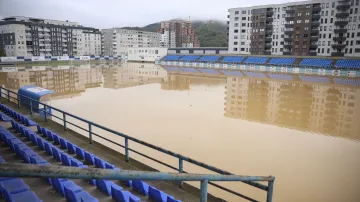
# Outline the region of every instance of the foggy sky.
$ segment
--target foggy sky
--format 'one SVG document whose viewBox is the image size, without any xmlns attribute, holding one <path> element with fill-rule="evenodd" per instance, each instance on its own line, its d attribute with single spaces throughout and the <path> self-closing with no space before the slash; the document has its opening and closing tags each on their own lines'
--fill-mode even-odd
<svg viewBox="0 0 360 202">
<path fill-rule="evenodd" d="M 226 21 L 228 13 L 227 10 L 231 8 L 262 5 L 265 4 L 273 4 L 289 2 L 285 0 L 206 0 L 117 0 L 0 0 L 0 18 L 11 16 L 25 16 L 37 18 L 42 18 L 58 20 L 67 20 L 75 22 L 85 26 L 89 26 L 101 29 L 106 28 L 128 26 L 143 26 L 148 24 L 171 19 L 189 19 L 189 15 L 192 20 L 206 20 L 213 19 Z"/>
</svg>

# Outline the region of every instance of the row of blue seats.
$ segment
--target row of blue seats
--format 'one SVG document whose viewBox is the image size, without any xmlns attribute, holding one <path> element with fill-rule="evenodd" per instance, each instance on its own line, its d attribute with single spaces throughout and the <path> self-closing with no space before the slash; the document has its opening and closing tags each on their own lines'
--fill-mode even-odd
<svg viewBox="0 0 360 202">
<path fill-rule="evenodd" d="M 338 60 L 335 65 L 336 68 L 355 68 L 360 69 L 360 60 Z"/>
<path fill-rule="evenodd" d="M 0 139 L 6 143 L 11 149 L 27 163 L 41 165 L 46 166 L 51 164 L 49 163 L 10 132 L 5 128 L 1 126 L 0 133 Z M 47 178 L 48 183 L 64 197 L 66 197 L 68 202 L 98 202 L 98 200 L 93 197 L 87 192 L 83 191 L 81 187 L 80 187 L 70 180 L 58 178 Z M 11 121 L 13 128 L 14 128 L 24 136 L 38 146 L 44 151 L 44 145 L 51 144 L 36 134 L 30 129 L 23 125 L 19 124 L 13 120 Z M 28 199 L 23 201 L 25 202 L 33 200 Z M 37 201 L 41 201 L 40 199 Z"/>
<path fill-rule="evenodd" d="M 0 180 L 0 195 L 5 198 L 5 202 L 29 202 L 27 201 L 36 202 L 42 202 L 33 191 L 31 191 L 29 185 L 25 184 L 23 180 L 18 178 L 11 178 L 1 177 Z M 4 163 L 6 162 L 0 155 L 0 163 Z M 3 139 L 1 133 L 0 134 L 0 140 L 3 141 Z M 4 127 L 1 127 L 0 130 L 3 131 Z"/>
<path fill-rule="evenodd" d="M 312 59 L 306 58 L 301 61 L 299 65 L 302 66 L 319 67 L 330 67 L 332 62 L 332 60 L 330 59 Z"/>
<path fill-rule="evenodd" d="M 265 64 L 267 62 L 268 58 L 269 57 L 247 57 L 244 62 L 246 64 Z"/>
<path fill-rule="evenodd" d="M 119 168 L 115 168 L 115 166 L 90 153 L 75 145 L 47 129 L 46 128 L 42 128 L 37 124 L 37 128 L 38 132 L 49 139 L 49 140 L 54 141 L 54 145 L 60 145 L 61 148 L 67 150 L 71 154 L 76 154 L 78 158 L 93 165 L 98 168 L 110 169 L 114 169 L 119 170 Z M 33 133 L 28 133 L 24 130 L 24 135 L 30 139 L 32 139 L 39 147 L 44 149 L 56 159 L 63 162 L 66 166 L 87 167 L 83 163 L 74 158 L 51 144 L 51 143 L 42 141 L 41 138 L 35 137 Z M 180 200 L 176 200 L 171 196 L 159 190 L 154 187 L 150 186 L 146 183 L 139 180 L 131 180 L 127 181 L 123 181 L 124 184 L 131 187 L 136 191 L 138 191 L 143 194 L 156 201 L 161 202 L 180 202 Z M 140 199 L 127 191 L 119 191 L 116 198 L 122 198 L 117 201 L 140 201 Z M 101 183 L 98 187 L 100 190 L 110 195 L 111 195 L 111 188 L 113 184 L 116 185 L 111 181 L 101 181 Z M 16 122 L 11 121 L 13 128 L 18 129 L 22 133 L 22 128 L 17 126 Z M 2 105 L 1 109 L 5 108 L 5 111 L 13 111 L 14 113 L 18 113 L 3 105 Z M 91 180 L 91 184 L 98 185 L 97 181 Z M 119 185 L 115 188 L 121 188 Z"/>
<path fill-rule="evenodd" d="M 294 58 L 272 58 L 268 63 L 268 64 L 273 65 L 293 65 L 293 63 L 294 63 L 296 59 Z"/>
</svg>

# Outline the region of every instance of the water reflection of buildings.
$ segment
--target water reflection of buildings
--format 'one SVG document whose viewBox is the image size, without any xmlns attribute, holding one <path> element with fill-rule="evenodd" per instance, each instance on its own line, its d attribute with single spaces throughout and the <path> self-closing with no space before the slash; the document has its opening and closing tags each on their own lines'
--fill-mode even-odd
<svg viewBox="0 0 360 202">
<path fill-rule="evenodd" d="M 111 65 L 107 67 L 103 67 L 104 84 L 104 88 L 113 88 L 115 89 L 141 85 L 155 83 L 159 83 L 168 76 L 166 70 L 159 66 L 153 64 L 139 63 L 128 63 L 120 66 L 112 67 Z"/>
<path fill-rule="evenodd" d="M 18 71 L 14 72 L 0 72 L 1 77 L 5 77 L 4 83 L 5 87 L 17 91 L 21 86 L 28 85 L 34 85 L 48 89 L 52 90 L 56 93 L 51 97 L 54 99 L 62 99 L 60 98 L 79 96 L 81 92 L 84 92 L 86 87 L 89 86 L 100 85 L 102 80 L 101 71 L 101 67 L 91 68 L 77 67 L 61 66 L 53 67 L 37 66 L 39 67 L 23 68 L 18 68 Z"/>
<path fill-rule="evenodd" d="M 169 73 L 167 79 L 164 79 L 161 84 L 161 89 L 164 90 L 180 90 L 178 91 L 185 90 L 190 90 L 190 86 L 193 85 L 197 85 L 214 86 L 225 83 L 223 78 L 212 78 L 194 75 L 185 75 L 173 73 L 170 74 Z"/>
<path fill-rule="evenodd" d="M 227 77 L 225 96 L 225 116 L 235 118 L 275 125 L 330 135 L 340 136 L 352 139 L 360 139 L 360 127 L 359 123 L 360 117 L 360 88 L 338 86 L 319 84 L 257 79 L 242 77 Z"/>
</svg>

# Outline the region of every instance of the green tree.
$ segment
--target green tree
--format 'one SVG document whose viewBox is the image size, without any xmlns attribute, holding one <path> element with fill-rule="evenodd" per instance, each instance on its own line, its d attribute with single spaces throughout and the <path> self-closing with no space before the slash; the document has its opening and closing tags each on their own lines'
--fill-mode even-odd
<svg viewBox="0 0 360 202">
<path fill-rule="evenodd" d="M 0 57 L 6 57 L 6 55 L 5 51 L 0 49 Z"/>
</svg>

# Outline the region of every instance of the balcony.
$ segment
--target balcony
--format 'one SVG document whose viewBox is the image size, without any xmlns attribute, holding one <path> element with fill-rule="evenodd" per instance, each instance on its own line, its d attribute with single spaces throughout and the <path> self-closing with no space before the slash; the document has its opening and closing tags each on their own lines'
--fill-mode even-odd
<svg viewBox="0 0 360 202">
<path fill-rule="evenodd" d="M 320 22 L 318 21 L 313 21 L 311 24 L 312 27 L 319 27 L 320 26 Z"/>
<path fill-rule="evenodd" d="M 48 28 L 44 28 L 44 32 L 50 32 L 50 29 Z"/>
<path fill-rule="evenodd" d="M 335 25 L 340 26 L 345 26 L 349 23 L 348 20 L 337 20 L 336 22 L 335 20 Z"/>
<path fill-rule="evenodd" d="M 266 32 L 266 34 L 271 35 L 272 35 L 273 31 L 274 30 L 267 29 Z"/>
<path fill-rule="evenodd" d="M 283 55 L 291 55 L 291 51 L 285 51 L 284 50 Z"/>
<path fill-rule="evenodd" d="M 296 16 L 286 16 L 285 19 L 287 21 L 294 21 L 295 17 Z"/>
<path fill-rule="evenodd" d="M 271 51 L 269 50 L 265 50 L 264 53 L 264 55 L 271 55 Z"/>
<path fill-rule="evenodd" d="M 293 8 L 288 8 L 287 10 L 286 8 L 286 13 L 289 14 L 295 13 L 295 9 Z"/>
<path fill-rule="evenodd" d="M 317 36 L 311 36 L 310 39 L 312 41 L 316 41 L 320 38 Z"/>
<path fill-rule="evenodd" d="M 342 49 L 346 47 L 346 44 L 332 44 L 332 48 L 337 49 Z"/>
<path fill-rule="evenodd" d="M 313 29 L 310 31 L 312 35 L 313 34 L 316 35 L 314 34 L 319 34 L 319 30 L 317 29 Z"/>
<path fill-rule="evenodd" d="M 270 37 L 265 37 L 265 41 L 267 42 L 271 42 L 272 40 L 272 38 Z"/>
<path fill-rule="evenodd" d="M 317 52 L 315 51 L 311 51 L 307 54 L 310 56 L 317 56 Z"/>
<path fill-rule="evenodd" d="M 321 7 L 313 7 L 313 11 L 316 12 L 320 12 L 321 11 Z"/>
<path fill-rule="evenodd" d="M 335 41 L 339 41 L 342 42 L 346 40 L 346 37 L 342 37 L 340 36 L 338 37 L 333 37 L 334 42 Z"/>
<path fill-rule="evenodd" d="M 292 42 L 293 38 L 291 37 L 287 37 L 283 39 L 285 40 L 284 41 L 288 42 Z"/>
<path fill-rule="evenodd" d="M 274 13 L 274 11 L 272 10 L 267 10 L 266 13 L 266 15 L 273 15 Z"/>
<path fill-rule="evenodd" d="M 284 47 L 284 48 L 288 49 L 292 49 L 293 45 L 291 44 L 287 44 L 283 45 Z"/>
<path fill-rule="evenodd" d="M 336 8 L 339 10 L 346 10 L 350 8 L 350 4 L 339 4 Z"/>
<path fill-rule="evenodd" d="M 345 12 L 341 13 L 337 13 L 336 16 L 338 18 L 348 18 L 350 14 Z"/>
<path fill-rule="evenodd" d="M 340 28 L 338 29 L 334 29 L 334 32 L 337 33 L 346 33 L 347 31 L 348 30 L 344 28 Z"/>
<path fill-rule="evenodd" d="M 266 22 L 273 22 L 273 18 L 271 17 L 267 17 L 266 20 Z"/>
<path fill-rule="evenodd" d="M 313 14 L 312 17 L 312 19 L 316 19 L 319 20 L 321 16 L 319 15 L 321 14 Z"/>
<path fill-rule="evenodd" d="M 227 18 L 230 18 L 230 15 L 227 15 Z"/>
<path fill-rule="evenodd" d="M 290 30 L 286 30 L 284 33 L 286 34 L 284 35 L 292 35 L 293 33 L 294 32 Z"/>
<path fill-rule="evenodd" d="M 273 25 L 271 24 L 266 24 L 266 29 L 273 29 Z"/>
<path fill-rule="evenodd" d="M 267 49 L 272 47 L 272 44 L 270 43 L 266 43 L 265 46 L 266 50 Z"/>
<path fill-rule="evenodd" d="M 287 28 L 291 28 L 295 25 L 293 24 L 285 24 L 285 27 Z"/>
<path fill-rule="evenodd" d="M 333 52 L 332 51 L 331 56 L 336 56 L 340 57 L 344 56 L 344 53 L 342 52 Z"/>
<path fill-rule="evenodd" d="M 319 46 L 316 44 L 310 44 L 309 48 L 311 49 L 315 49 Z"/>
</svg>

